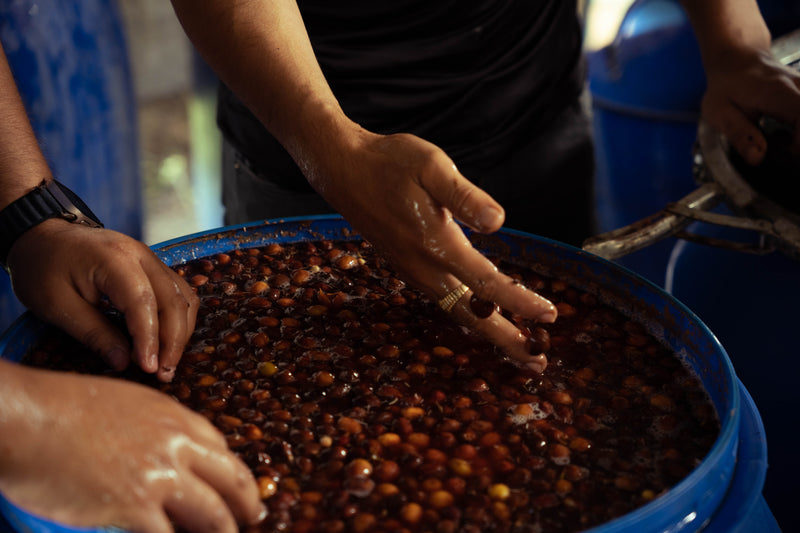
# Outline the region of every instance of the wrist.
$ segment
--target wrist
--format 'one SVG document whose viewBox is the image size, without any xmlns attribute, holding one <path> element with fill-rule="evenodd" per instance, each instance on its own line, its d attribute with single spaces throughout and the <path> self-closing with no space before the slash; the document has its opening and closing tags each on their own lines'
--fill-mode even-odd
<svg viewBox="0 0 800 533">
<path fill-rule="evenodd" d="M 347 117 L 337 105 L 324 104 L 302 119 L 303 125 L 298 134 L 293 145 L 287 148 L 308 181 L 315 190 L 326 198 L 330 183 L 339 172 L 348 169 L 354 171 L 351 164 L 353 154 L 363 150 L 369 140 L 377 135 L 365 129 Z"/>
<path fill-rule="evenodd" d="M 739 2 L 731 2 L 727 0 L 681 0 L 697 36 L 703 61 L 707 68 L 712 67 L 715 63 L 733 55 L 745 53 L 769 53 L 771 44 L 771 35 L 755 0 L 746 0 Z"/>
<path fill-rule="evenodd" d="M 0 265 L 7 269 L 8 254 L 15 242 L 27 231 L 43 222 L 52 218 L 59 218 L 71 223 L 81 224 L 91 227 L 103 227 L 102 223 L 78 196 L 66 187 L 53 180 L 45 180 L 39 185 L 8 205 L 0 211 Z"/>
</svg>

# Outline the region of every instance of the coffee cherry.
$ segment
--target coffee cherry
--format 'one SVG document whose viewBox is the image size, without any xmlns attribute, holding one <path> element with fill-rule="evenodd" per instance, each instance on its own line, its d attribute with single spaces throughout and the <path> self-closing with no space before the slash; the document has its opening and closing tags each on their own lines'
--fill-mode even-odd
<svg viewBox="0 0 800 533">
<path fill-rule="evenodd" d="M 550 334 L 543 327 L 535 327 L 532 331 L 526 343 L 528 352 L 534 355 L 544 353 L 550 350 L 551 346 Z"/>
<path fill-rule="evenodd" d="M 719 428 L 712 403 L 704 403 L 702 386 L 644 327 L 562 280 L 544 277 L 495 258 L 496 265 L 516 281 L 558 302 L 559 320 L 545 328 L 521 316 L 503 311 L 525 336 L 530 354 L 546 353 L 550 364 L 542 375 L 503 360 L 502 354 L 485 339 L 441 317 L 432 301 L 399 281 L 389 267 L 364 241 L 321 241 L 238 249 L 174 268 L 201 296 L 198 324 L 170 384 L 145 381 L 211 420 L 222 433 L 230 449 L 250 467 L 269 513 L 258 531 L 343 533 L 381 531 L 484 532 L 540 530 L 559 533 L 596 526 L 634 509 L 680 481 L 708 452 Z M 59 347 L 37 351 L 30 359 L 40 366 L 107 374 L 101 360 Z M 472 295 L 469 309 L 480 320 L 500 310 L 495 303 Z M 125 371 L 123 378 L 142 381 L 142 372 Z"/>
<path fill-rule="evenodd" d="M 491 301 L 483 299 L 474 294 L 473 294 L 470 299 L 469 303 L 471 311 L 477 318 L 482 319 L 489 317 L 493 312 L 501 310 L 498 305 Z"/>
</svg>

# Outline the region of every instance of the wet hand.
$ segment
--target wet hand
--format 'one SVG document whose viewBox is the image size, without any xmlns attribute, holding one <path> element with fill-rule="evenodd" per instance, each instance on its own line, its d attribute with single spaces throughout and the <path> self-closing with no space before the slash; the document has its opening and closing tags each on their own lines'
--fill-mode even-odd
<svg viewBox="0 0 800 533">
<path fill-rule="evenodd" d="M 0 462 L 0 489 L 9 500 L 25 510 L 63 524 L 82 527 L 114 526 L 124 530 L 151 533 L 169 533 L 175 524 L 189 531 L 216 531 L 233 533 L 239 530 L 237 524 L 252 525 L 263 519 L 264 510 L 255 481 L 247 466 L 228 450 L 224 437 L 203 417 L 185 408 L 168 396 L 140 385 L 108 378 L 73 375 L 25 368 L 2 362 L 4 378 L 14 379 L 14 383 L 0 384 L 0 391 L 13 393 L 19 406 L 11 410 L 6 402 L 0 404 L 0 417 L 13 438 L 4 443 L 6 451 Z"/>
<path fill-rule="evenodd" d="M 194 329 L 199 300 L 190 287 L 143 243 L 114 231 L 71 224 L 59 219 L 51 219 L 33 228 L 21 236 L 11 248 L 8 261 L 14 291 L 21 302 L 43 319 L 57 326 L 98 353 L 115 369 L 122 369 L 132 360 L 148 373 L 155 373 L 163 381 L 171 380 L 185 345 Z M 123 314 L 133 345 L 99 308 L 104 298 Z"/>
<path fill-rule="evenodd" d="M 486 193 L 472 184 L 460 174 L 450 158 L 438 147 L 415 136 L 404 134 L 381 136 L 362 131 L 357 143 L 337 148 L 337 159 L 321 168 L 310 180 L 326 198 L 364 237 L 387 257 L 407 282 L 421 289 L 450 312 L 457 321 L 482 334 L 512 358 L 538 371 L 544 370 L 547 358 L 542 354 L 528 352 L 527 340 L 520 330 L 497 311 L 492 303 L 521 316 L 544 322 L 553 322 L 557 314 L 552 303 L 500 272 L 493 263 L 473 247 L 456 220 L 479 232 L 490 233 L 500 229 L 504 220 L 503 208 Z M 469 305 L 473 295 L 489 304 Z"/>
</svg>

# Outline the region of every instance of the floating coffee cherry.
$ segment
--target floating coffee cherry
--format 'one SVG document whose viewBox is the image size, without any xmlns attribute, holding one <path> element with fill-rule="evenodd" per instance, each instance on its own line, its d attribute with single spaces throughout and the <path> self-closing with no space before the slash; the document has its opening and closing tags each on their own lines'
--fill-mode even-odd
<svg viewBox="0 0 800 533">
<path fill-rule="evenodd" d="M 534 355 L 544 353 L 550 350 L 551 346 L 550 335 L 543 327 L 535 327 L 528 338 L 527 343 L 528 352 Z"/>
<path fill-rule="evenodd" d="M 402 284 L 366 242 L 322 241 L 238 249 L 176 267 L 176 271 L 194 287 L 201 300 L 197 327 L 170 383 L 161 383 L 132 366 L 119 376 L 153 385 L 211 420 L 252 471 L 269 514 L 256 532 L 317 533 L 413 531 L 505 533 L 509 531 L 567 533 L 601 524 L 648 502 L 680 480 L 707 454 L 719 431 L 718 419 L 698 380 L 690 377 L 680 361 L 638 324 L 559 279 L 541 277 L 519 266 L 497 262 L 514 280 L 540 292 L 558 305 L 559 321 L 545 326 L 499 307 L 493 302 L 472 295 L 469 309 L 480 319 L 498 311 L 518 327 L 533 355 L 545 352 L 551 364 L 542 375 L 505 361 L 487 341 L 441 316 L 435 303 Z M 71 350 L 48 340 L 29 357 L 37 365 L 107 374 L 104 363 L 76 344 Z"/>
<path fill-rule="evenodd" d="M 481 319 L 489 317 L 494 311 L 499 311 L 499 306 L 494 302 L 483 299 L 474 294 L 470 297 L 470 308 L 472 312 L 477 318 Z"/>
</svg>

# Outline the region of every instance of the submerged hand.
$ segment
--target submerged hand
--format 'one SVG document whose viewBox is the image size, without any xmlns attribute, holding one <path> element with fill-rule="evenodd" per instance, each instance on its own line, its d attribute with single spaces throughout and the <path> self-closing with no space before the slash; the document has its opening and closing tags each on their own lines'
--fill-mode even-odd
<svg viewBox="0 0 800 533">
<path fill-rule="evenodd" d="M 163 381 L 171 380 L 185 345 L 194 329 L 199 300 L 187 283 L 168 267 L 143 243 L 114 231 L 71 224 L 58 218 L 44 222 L 27 231 L 12 246 L 8 260 L 14 291 L 21 302 L 46 321 L 54 324 L 101 355 L 114 369 L 122 369 L 133 359 L 145 372 L 154 373 Z M 105 297 L 124 315 L 133 346 L 123 334 L 97 307 Z"/>
<path fill-rule="evenodd" d="M 125 530 L 152 533 L 172 532 L 172 522 L 189 531 L 238 531 L 237 524 L 253 524 L 262 519 L 263 509 L 256 484 L 247 466 L 228 450 L 225 439 L 204 417 L 190 411 L 168 396 L 140 385 L 113 379 L 36 370 L 3 361 L 0 412 L 4 434 L 13 435 L 5 444 L 0 464 L 0 489 L 9 500 L 25 510 L 63 524 L 82 527 L 114 526 Z"/>
<path fill-rule="evenodd" d="M 370 242 L 387 257 L 405 279 L 438 301 L 463 283 L 478 296 L 516 314 L 544 322 L 554 322 L 557 313 L 552 303 L 501 273 L 491 261 L 474 249 L 456 220 L 480 232 L 489 233 L 499 230 L 504 220 L 504 210 L 492 198 L 461 175 L 449 157 L 438 147 L 413 135 L 404 134 L 381 136 L 362 131 L 357 144 L 335 150 L 341 158 L 310 177 L 310 181 L 343 216 Z M 467 292 L 453 305 L 452 314 L 461 323 L 482 334 L 514 359 L 541 372 L 547 365 L 543 354 L 529 354 L 526 348 L 526 339 L 519 329 L 496 311 L 486 318 L 476 317 L 469 305 L 471 292 Z"/>
</svg>

